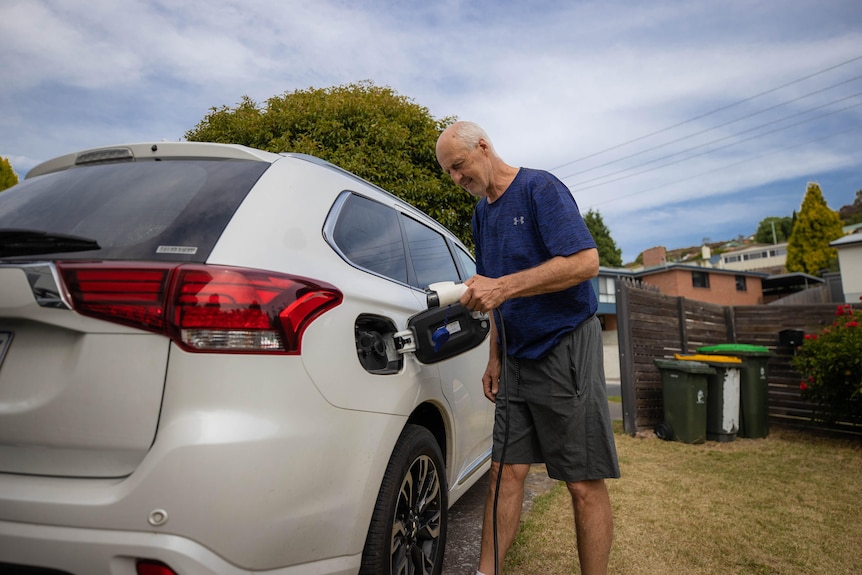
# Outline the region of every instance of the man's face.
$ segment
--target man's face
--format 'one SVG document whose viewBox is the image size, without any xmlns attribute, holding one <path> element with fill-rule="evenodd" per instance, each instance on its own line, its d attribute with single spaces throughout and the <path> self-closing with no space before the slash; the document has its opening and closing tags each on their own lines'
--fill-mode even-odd
<svg viewBox="0 0 862 575">
<path fill-rule="evenodd" d="M 443 169 L 453 180 L 456 184 L 475 196 L 480 197 L 486 197 L 491 183 L 491 164 L 489 160 L 489 151 L 486 143 L 480 139 L 479 145 L 472 149 L 465 148 L 461 140 L 450 138 L 443 141 L 438 148 L 438 161 Z"/>
</svg>

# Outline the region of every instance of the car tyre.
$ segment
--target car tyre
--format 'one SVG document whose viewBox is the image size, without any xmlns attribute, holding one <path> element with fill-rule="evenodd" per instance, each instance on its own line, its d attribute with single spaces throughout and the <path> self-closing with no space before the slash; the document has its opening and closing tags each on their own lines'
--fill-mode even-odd
<svg viewBox="0 0 862 575">
<path fill-rule="evenodd" d="M 442 452 L 433 435 L 424 427 L 408 424 L 401 433 L 387 467 L 371 521 L 363 555 L 360 575 L 397 575 L 405 574 L 439 575 L 442 571 L 447 525 L 448 490 Z"/>
</svg>

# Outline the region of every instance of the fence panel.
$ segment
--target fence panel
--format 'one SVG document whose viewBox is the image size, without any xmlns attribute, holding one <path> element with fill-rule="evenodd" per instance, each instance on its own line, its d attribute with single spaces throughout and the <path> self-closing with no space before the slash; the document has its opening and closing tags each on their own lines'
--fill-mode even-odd
<svg viewBox="0 0 862 575">
<path fill-rule="evenodd" d="M 787 342 L 794 340 L 781 335 L 817 332 L 834 321 L 836 304 L 749 306 L 723 306 L 660 294 L 655 288 L 629 280 L 617 281 L 617 309 L 624 423 L 625 431 L 632 434 L 638 431 L 651 430 L 663 420 L 663 408 L 661 375 L 653 359 L 672 357 L 676 353 L 694 353 L 701 346 L 725 343 L 741 343 L 765 346 L 772 352 L 769 362 L 769 422 L 793 425 L 809 425 L 812 419 L 812 406 L 802 399 L 799 385 L 802 377 L 789 364 L 796 347 Z M 860 428 L 838 423 L 833 429 L 853 433 L 862 433 Z"/>
</svg>

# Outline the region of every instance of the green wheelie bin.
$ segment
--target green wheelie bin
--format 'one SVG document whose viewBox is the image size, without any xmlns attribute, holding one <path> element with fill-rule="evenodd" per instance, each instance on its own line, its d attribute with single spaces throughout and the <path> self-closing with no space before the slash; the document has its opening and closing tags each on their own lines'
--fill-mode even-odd
<svg viewBox="0 0 862 575">
<path fill-rule="evenodd" d="M 749 438 L 766 438 L 769 432 L 768 391 L 768 361 L 772 354 L 765 346 L 745 344 L 720 344 L 697 348 L 697 352 L 708 354 L 712 353 L 739 357 L 742 361 L 740 372 L 740 405 L 739 430 L 736 437 Z"/>
<path fill-rule="evenodd" d="M 658 438 L 696 444 L 702 443 L 706 440 L 707 420 L 707 376 L 715 373 L 715 369 L 703 363 L 673 359 L 655 358 L 654 363 L 659 368 L 662 378 L 662 395 L 664 407 L 663 414 L 665 420 L 654 429 Z"/>
<path fill-rule="evenodd" d="M 740 386 L 740 369 L 742 361 L 739 357 L 724 355 L 698 354 L 687 355 L 675 354 L 676 359 L 686 361 L 697 361 L 713 367 L 716 373 L 707 377 L 707 440 L 721 442 L 735 441 L 739 426 Z"/>
</svg>

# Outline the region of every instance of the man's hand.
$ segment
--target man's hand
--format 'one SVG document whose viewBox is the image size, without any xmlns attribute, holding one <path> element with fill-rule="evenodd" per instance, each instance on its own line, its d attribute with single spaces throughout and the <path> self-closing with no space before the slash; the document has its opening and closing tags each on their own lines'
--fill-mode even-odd
<svg viewBox="0 0 862 575">
<path fill-rule="evenodd" d="M 463 283 L 468 287 L 460 299 L 460 303 L 471 310 L 489 313 L 500 306 L 506 299 L 502 281 L 501 279 L 493 279 L 479 275 L 475 275 Z"/>
<path fill-rule="evenodd" d="M 482 379 L 483 383 L 484 395 L 492 402 L 496 402 L 496 397 L 499 391 L 499 383 L 501 372 L 501 363 L 499 357 L 492 356 L 489 360 L 487 367 Z"/>
</svg>

